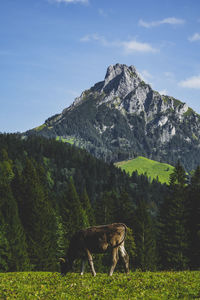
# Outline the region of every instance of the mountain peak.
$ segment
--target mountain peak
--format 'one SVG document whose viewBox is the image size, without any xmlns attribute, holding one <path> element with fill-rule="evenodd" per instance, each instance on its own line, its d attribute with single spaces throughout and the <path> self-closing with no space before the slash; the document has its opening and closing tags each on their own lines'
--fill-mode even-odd
<svg viewBox="0 0 200 300">
<path fill-rule="evenodd" d="M 73 140 L 77 146 L 85 148 L 97 157 L 102 158 L 108 161 L 114 161 L 128 158 L 134 156 L 135 153 L 155 159 L 160 159 L 168 162 L 173 163 L 178 156 L 184 162 L 189 155 L 194 158 L 192 163 L 194 167 L 200 158 L 200 117 L 184 103 L 172 97 L 166 96 L 162 96 L 141 79 L 134 66 L 128 66 L 124 64 L 115 64 L 108 67 L 104 80 L 97 83 L 89 89 L 84 91 L 73 103 L 70 107 L 64 109 L 62 113 L 54 116 L 46 120 L 44 124 L 26 134 L 40 134 L 49 137 L 59 137 L 64 140 Z"/>
<path fill-rule="evenodd" d="M 114 65 L 110 65 L 107 69 L 107 70 L 104 81 L 104 87 L 110 82 L 115 79 L 119 77 L 125 81 L 132 81 L 137 78 L 138 80 L 139 76 L 136 70 L 136 68 L 132 65 L 128 67 L 127 65 L 118 63 Z"/>
<path fill-rule="evenodd" d="M 142 81 L 134 66 L 132 65 L 128 67 L 127 65 L 118 63 L 114 65 L 110 65 L 107 70 L 105 78 L 102 84 L 100 92 L 105 94 L 106 95 L 103 101 L 104 102 L 110 101 L 112 99 L 117 97 L 123 99 L 135 89 L 141 82 Z"/>
<path fill-rule="evenodd" d="M 121 98 L 122 100 L 130 93 L 138 87 L 142 80 L 137 72 L 135 67 L 133 65 L 129 66 L 122 64 L 117 63 L 117 64 L 108 66 L 106 74 L 104 80 L 96 84 L 90 89 L 85 91 L 78 97 L 75 100 L 71 106 L 63 111 L 64 113 L 75 106 L 80 105 L 85 98 L 86 94 L 88 95 L 91 92 L 95 92 L 106 95 L 103 99 L 99 104 L 102 104 L 103 102 L 107 102 L 115 98 Z"/>
<path fill-rule="evenodd" d="M 130 76 L 134 74 L 136 75 L 136 74 L 138 75 L 136 70 L 134 66 L 132 66 L 132 65 L 128 67 L 128 66 L 124 64 L 120 64 L 118 63 L 114 65 L 110 65 L 107 69 L 106 76 L 105 75 L 105 80 L 106 84 L 110 81 L 114 79 L 117 76 L 121 74 L 127 75 Z"/>
</svg>

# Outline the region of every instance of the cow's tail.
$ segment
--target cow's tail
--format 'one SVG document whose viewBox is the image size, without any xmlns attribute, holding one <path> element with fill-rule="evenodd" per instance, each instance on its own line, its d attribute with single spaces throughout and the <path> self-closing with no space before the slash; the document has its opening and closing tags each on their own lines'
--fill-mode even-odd
<svg viewBox="0 0 200 300">
<path fill-rule="evenodd" d="M 119 224 L 123 226 L 125 230 L 124 229 L 124 234 L 123 238 L 121 242 L 117 244 L 112 247 L 113 248 L 119 247 L 125 240 L 127 233 L 127 226 L 125 224 L 121 223 Z"/>
</svg>

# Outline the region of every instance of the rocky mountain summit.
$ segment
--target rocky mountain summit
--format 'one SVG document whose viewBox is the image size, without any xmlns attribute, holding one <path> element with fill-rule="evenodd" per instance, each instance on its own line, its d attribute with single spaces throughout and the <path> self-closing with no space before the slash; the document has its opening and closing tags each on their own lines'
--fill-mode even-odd
<svg viewBox="0 0 200 300">
<path fill-rule="evenodd" d="M 80 97 L 76 98 L 72 105 L 64 109 L 61 114 L 56 115 L 46 120 L 44 124 L 32 130 L 26 132 L 26 135 L 35 134 L 44 136 L 73 142 L 76 146 L 84 148 L 97 157 L 109 161 L 118 161 L 134 157 L 138 155 L 142 155 L 156 160 L 173 164 L 179 159 L 183 164 L 187 170 L 194 168 L 200 161 L 200 116 L 196 113 L 184 103 L 170 96 L 164 96 L 155 91 L 141 79 L 134 66 L 128 66 L 121 64 L 108 66 L 105 79 L 82 93 Z"/>
</svg>

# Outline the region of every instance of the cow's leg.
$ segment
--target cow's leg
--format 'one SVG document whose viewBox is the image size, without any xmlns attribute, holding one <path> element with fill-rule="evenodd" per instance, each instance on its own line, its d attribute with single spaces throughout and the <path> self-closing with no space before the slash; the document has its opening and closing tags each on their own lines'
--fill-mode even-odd
<svg viewBox="0 0 200 300">
<path fill-rule="evenodd" d="M 124 243 L 122 243 L 119 247 L 120 254 L 123 260 L 124 265 L 126 273 L 129 273 L 129 256 L 126 251 L 124 245 Z"/>
<path fill-rule="evenodd" d="M 86 260 L 84 259 L 82 259 L 81 271 L 81 275 L 85 274 L 84 273 Z"/>
<path fill-rule="evenodd" d="M 112 263 L 111 268 L 109 274 L 111 277 L 113 273 L 117 263 L 118 259 L 119 259 L 118 254 L 118 248 L 113 248 L 112 253 Z"/>
<path fill-rule="evenodd" d="M 86 252 L 87 252 L 88 261 L 92 271 L 93 276 L 96 276 L 96 273 L 94 268 L 93 259 L 91 254 L 89 250 L 87 248 Z"/>
</svg>

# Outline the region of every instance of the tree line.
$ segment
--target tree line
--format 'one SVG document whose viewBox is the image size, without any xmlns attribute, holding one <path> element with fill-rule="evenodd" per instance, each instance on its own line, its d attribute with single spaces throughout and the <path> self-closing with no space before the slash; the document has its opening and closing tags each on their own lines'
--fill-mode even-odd
<svg viewBox="0 0 200 300">
<path fill-rule="evenodd" d="M 190 178 L 178 161 L 171 176 L 169 186 L 163 185 L 156 180 L 151 181 L 144 175 L 138 175 L 136 171 L 130 176 L 113 165 L 97 159 L 92 156 L 85 151 L 52 139 L 47 139 L 40 137 L 31 137 L 25 138 L 17 134 L 0 134 L 0 272 L 33 270 L 38 271 L 59 271 L 58 258 L 65 255 L 71 238 L 75 231 L 89 226 L 119 222 L 124 222 L 129 228 L 126 247 L 129 254 L 132 269 L 151 270 L 169 270 L 200 269 L 200 259 L 200 166 L 193 173 Z M 97 256 L 95 264 L 100 270 L 105 271 L 109 256 Z"/>
</svg>

